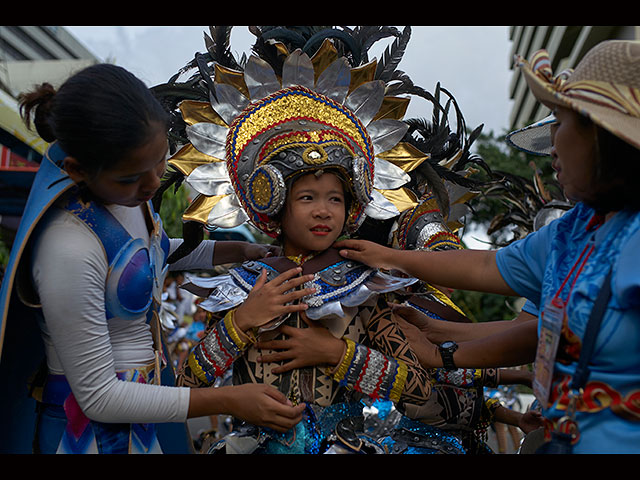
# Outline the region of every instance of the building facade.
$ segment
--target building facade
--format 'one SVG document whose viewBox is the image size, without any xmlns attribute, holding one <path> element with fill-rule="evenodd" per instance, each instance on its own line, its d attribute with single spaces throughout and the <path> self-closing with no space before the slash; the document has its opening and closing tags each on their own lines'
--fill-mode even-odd
<svg viewBox="0 0 640 480">
<path fill-rule="evenodd" d="M 16 229 L 30 189 L 31 183 L 47 145 L 36 133 L 25 126 L 20 116 L 17 99 L 20 93 L 30 90 L 36 85 L 47 82 L 57 87 L 75 71 L 98 62 L 97 58 L 71 35 L 63 26 L 0 26 L 0 267 L 5 258 L 7 246 L 11 243 L 12 232 Z"/>
<path fill-rule="evenodd" d="M 55 85 L 60 83 L 76 70 L 97 62 L 97 58 L 62 26 L 0 26 L 0 88 L 6 93 L 15 98 L 20 92 L 30 89 L 34 84 L 47 81 Z"/>
</svg>

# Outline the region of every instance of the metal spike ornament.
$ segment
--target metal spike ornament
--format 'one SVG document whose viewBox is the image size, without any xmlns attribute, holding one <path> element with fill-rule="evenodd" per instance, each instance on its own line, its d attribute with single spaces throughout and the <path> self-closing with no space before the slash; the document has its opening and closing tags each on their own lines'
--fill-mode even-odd
<svg viewBox="0 0 640 480">
<path fill-rule="evenodd" d="M 385 97 L 385 82 L 373 79 L 377 61 L 352 68 L 344 57 L 340 56 L 330 40 L 326 40 L 311 58 L 299 49 L 288 53 L 283 45 L 278 46 L 286 56 L 279 76 L 268 62 L 255 55 L 250 56 L 242 71 L 229 69 L 215 63 L 209 102 L 188 100 L 181 103 L 180 110 L 188 140 L 168 162 L 185 176 L 185 180 L 199 195 L 184 213 L 183 220 L 200 222 L 208 228 L 236 226 L 248 221 L 273 238 L 277 235 L 277 226 L 273 220 L 284 204 L 288 180 L 298 175 L 319 170 L 330 170 L 342 176 L 351 190 L 353 200 L 346 222 L 347 232 L 355 231 L 367 215 L 376 219 L 391 218 L 416 205 L 416 199 L 402 187 L 411 179 L 400 165 L 415 164 L 429 157 L 415 149 L 400 148 L 408 127 L 401 119 L 409 98 Z"/>
</svg>

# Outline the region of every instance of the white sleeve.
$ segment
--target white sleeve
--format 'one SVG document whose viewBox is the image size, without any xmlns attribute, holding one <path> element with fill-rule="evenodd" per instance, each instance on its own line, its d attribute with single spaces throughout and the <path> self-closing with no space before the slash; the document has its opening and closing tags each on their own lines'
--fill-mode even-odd
<svg viewBox="0 0 640 480">
<path fill-rule="evenodd" d="M 175 271 L 184 270 L 208 270 L 213 269 L 213 258 L 216 240 L 203 240 L 191 253 L 169 266 L 169 269 Z M 170 239 L 170 254 L 174 252 L 181 244 L 183 240 L 181 239 Z"/>
<path fill-rule="evenodd" d="M 188 388 L 157 386 L 117 380 L 109 329 L 105 313 L 104 290 L 107 273 L 107 263 L 100 243 L 90 230 L 67 212 L 61 212 L 57 221 L 53 222 L 34 244 L 32 271 L 36 288 L 39 294 L 45 320 L 44 331 L 45 343 L 49 342 L 50 353 L 56 357 L 79 405 L 90 419 L 105 422 L 140 423 L 181 422 L 186 420 L 190 394 Z"/>
</svg>

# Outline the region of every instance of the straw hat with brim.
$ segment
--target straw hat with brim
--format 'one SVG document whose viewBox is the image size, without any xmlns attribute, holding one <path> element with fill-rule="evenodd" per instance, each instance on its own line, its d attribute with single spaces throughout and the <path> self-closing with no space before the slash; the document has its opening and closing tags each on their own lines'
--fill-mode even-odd
<svg viewBox="0 0 640 480">
<path fill-rule="evenodd" d="M 569 108 L 588 117 L 596 124 L 636 147 L 640 149 L 640 41 L 608 40 L 597 45 L 588 52 L 566 79 L 560 76 L 553 78 L 551 70 L 551 63 L 545 50 L 536 52 L 529 63 L 519 58 L 518 62 L 533 95 L 542 103 L 551 109 L 557 105 Z"/>
<path fill-rule="evenodd" d="M 505 138 L 506 142 L 511 146 L 522 151 L 535 155 L 546 156 L 550 156 L 552 144 L 550 127 L 556 120 L 554 115 L 552 114 L 539 121 L 517 130 L 511 132 Z"/>
</svg>

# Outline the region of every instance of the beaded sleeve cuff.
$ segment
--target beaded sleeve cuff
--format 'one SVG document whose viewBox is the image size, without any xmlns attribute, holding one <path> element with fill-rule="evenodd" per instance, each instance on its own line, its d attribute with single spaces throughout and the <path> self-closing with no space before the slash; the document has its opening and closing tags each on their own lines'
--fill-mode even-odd
<svg viewBox="0 0 640 480">
<path fill-rule="evenodd" d="M 407 368 L 406 363 L 389 358 L 374 350 L 345 338 L 346 350 L 341 363 L 331 372 L 326 372 L 336 381 L 343 385 L 365 394 L 374 399 L 382 399 L 397 402 L 404 388 L 407 378 Z"/>
<path fill-rule="evenodd" d="M 235 310 L 230 310 L 225 316 L 192 351 L 189 357 L 188 362 L 193 372 L 199 379 L 207 384 L 211 384 L 228 370 L 236 359 L 241 356 L 252 342 L 250 338 L 246 340 L 244 335 L 235 328 L 234 317 Z"/>
</svg>

